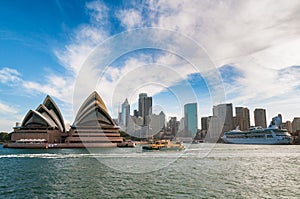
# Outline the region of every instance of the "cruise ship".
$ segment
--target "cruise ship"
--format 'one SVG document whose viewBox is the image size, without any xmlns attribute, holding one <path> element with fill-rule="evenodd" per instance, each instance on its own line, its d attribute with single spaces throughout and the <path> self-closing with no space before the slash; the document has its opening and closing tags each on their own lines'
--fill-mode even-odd
<svg viewBox="0 0 300 199">
<path fill-rule="evenodd" d="M 291 136 L 286 129 L 280 129 L 281 121 L 281 117 L 277 116 L 273 118 L 271 123 L 268 128 L 254 127 L 250 129 L 248 130 L 250 131 L 242 131 L 237 129 L 231 131 L 225 132 L 223 137 L 222 138 L 225 143 L 238 144 L 291 144 L 292 142 L 292 138 Z"/>
</svg>

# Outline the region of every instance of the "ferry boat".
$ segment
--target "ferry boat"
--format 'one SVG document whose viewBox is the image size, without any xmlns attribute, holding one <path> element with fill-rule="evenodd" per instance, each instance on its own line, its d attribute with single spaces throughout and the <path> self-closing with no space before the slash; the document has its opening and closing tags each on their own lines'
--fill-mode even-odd
<svg viewBox="0 0 300 199">
<path fill-rule="evenodd" d="M 223 137 L 222 138 L 225 143 L 238 144 L 291 144 L 292 142 L 292 138 L 291 136 L 286 129 L 281 129 L 279 128 L 281 124 L 281 118 L 276 117 L 274 118 L 273 118 L 271 123 L 269 127 L 267 128 L 255 127 L 248 130 L 250 131 L 242 131 L 237 129 L 231 131 L 225 132 Z"/>
<path fill-rule="evenodd" d="M 145 150 L 183 150 L 185 149 L 184 145 L 180 142 L 173 143 L 169 140 L 161 140 L 154 142 L 147 145 L 142 146 L 142 149 Z"/>
</svg>

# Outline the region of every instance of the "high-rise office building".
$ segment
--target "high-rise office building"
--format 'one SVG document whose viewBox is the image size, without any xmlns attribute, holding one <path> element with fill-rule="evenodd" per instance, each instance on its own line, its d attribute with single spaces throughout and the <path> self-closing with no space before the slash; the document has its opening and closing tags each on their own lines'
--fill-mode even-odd
<svg viewBox="0 0 300 199">
<path fill-rule="evenodd" d="M 283 122 L 281 126 L 282 129 L 285 129 L 290 133 L 294 132 L 293 131 L 292 126 L 292 122 L 290 121 L 285 121 L 287 122 Z"/>
<path fill-rule="evenodd" d="M 138 112 L 135 108 L 134 112 L 134 116 L 137 117 L 139 116 Z"/>
<path fill-rule="evenodd" d="M 236 116 L 234 117 L 233 118 L 233 128 L 236 129 L 237 129 L 237 128 L 241 130 L 242 122 L 242 118 Z"/>
<path fill-rule="evenodd" d="M 118 120 L 117 124 L 120 125 L 122 124 L 122 112 L 118 112 Z"/>
<path fill-rule="evenodd" d="M 165 129 L 165 115 L 161 110 L 160 114 L 156 115 L 157 114 L 152 114 L 149 116 L 150 120 L 149 125 L 148 123 L 149 136 L 154 136 L 155 134 L 155 137 L 160 137 L 161 133 L 163 133 Z"/>
<path fill-rule="evenodd" d="M 178 132 L 179 126 L 180 124 L 176 117 L 171 117 L 168 123 L 168 129 L 174 137 L 175 136 L 176 136 Z"/>
<path fill-rule="evenodd" d="M 244 107 L 236 107 L 236 120 L 238 121 L 235 125 L 234 127 L 236 127 L 236 125 L 238 125 L 240 129 L 240 130 L 244 131 L 249 130 L 250 126 L 250 118 L 249 109 Z"/>
<path fill-rule="evenodd" d="M 201 117 L 201 129 L 204 130 L 208 130 L 208 125 L 209 125 L 208 121 L 208 117 Z"/>
<path fill-rule="evenodd" d="M 233 129 L 233 108 L 232 103 L 228 103 L 230 104 L 221 104 L 214 106 L 213 107 L 213 116 L 216 117 L 219 124 L 218 126 L 221 127 L 220 137 L 221 136 L 223 136 L 223 133 L 227 131 L 229 131 Z"/>
<path fill-rule="evenodd" d="M 192 137 L 196 136 L 198 127 L 197 107 L 197 103 L 189 103 L 184 105 L 184 124 L 185 132 L 186 136 L 192 136 Z"/>
<path fill-rule="evenodd" d="M 159 114 L 161 121 L 160 125 L 161 124 L 160 126 L 164 129 L 165 129 L 166 123 L 165 125 L 166 118 L 165 114 L 162 110 Z"/>
<path fill-rule="evenodd" d="M 130 115 L 130 106 L 128 102 L 127 97 L 126 99 L 122 105 L 121 116 L 121 124 L 125 126 L 126 129 L 129 125 Z"/>
<path fill-rule="evenodd" d="M 267 127 L 266 116 L 266 110 L 261 108 L 258 108 L 254 110 L 254 114 L 255 126 L 262 126 L 260 127 L 265 128 Z"/>
<path fill-rule="evenodd" d="M 207 122 L 208 120 L 208 128 L 207 133 L 205 139 L 208 142 L 210 142 L 214 143 L 218 141 L 220 137 L 220 133 L 221 133 L 223 126 L 221 126 L 221 122 L 219 122 L 220 119 L 215 116 L 209 116 Z"/>
<path fill-rule="evenodd" d="M 179 122 L 179 127 L 178 131 L 182 133 L 184 130 L 184 117 L 182 117 Z"/>
<path fill-rule="evenodd" d="M 139 111 L 138 109 L 139 117 L 140 115 L 143 119 L 144 123 L 144 125 L 148 125 L 149 123 L 149 115 L 153 114 L 152 113 L 152 97 L 148 97 L 146 93 L 140 93 L 139 96 Z"/>
<path fill-rule="evenodd" d="M 293 133 L 295 133 L 300 132 L 300 117 L 295 117 L 292 122 L 292 129 Z"/>
</svg>

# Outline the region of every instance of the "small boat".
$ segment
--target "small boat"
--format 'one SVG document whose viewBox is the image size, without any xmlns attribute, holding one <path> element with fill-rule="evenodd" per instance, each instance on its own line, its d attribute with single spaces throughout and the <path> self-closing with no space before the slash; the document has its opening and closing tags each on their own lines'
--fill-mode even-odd
<svg viewBox="0 0 300 199">
<path fill-rule="evenodd" d="M 128 141 L 123 141 L 122 143 L 118 143 L 117 146 L 123 148 L 129 147 L 133 148 L 136 147 L 136 144 L 130 140 Z"/>
<path fill-rule="evenodd" d="M 142 149 L 145 150 L 183 150 L 185 149 L 184 145 L 180 142 L 173 143 L 169 140 L 160 140 L 156 141 L 147 145 L 142 146 Z"/>
<path fill-rule="evenodd" d="M 192 144 L 196 144 L 203 143 L 205 141 L 201 140 L 194 140 L 193 139 Z"/>
</svg>

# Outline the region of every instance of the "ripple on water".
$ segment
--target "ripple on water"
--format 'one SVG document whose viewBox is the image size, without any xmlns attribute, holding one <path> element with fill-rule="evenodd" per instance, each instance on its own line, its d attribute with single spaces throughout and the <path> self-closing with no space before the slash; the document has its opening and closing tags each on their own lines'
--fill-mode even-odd
<svg viewBox="0 0 300 199">
<path fill-rule="evenodd" d="M 244 145 L 217 145 L 204 159 L 201 154 L 205 149 L 200 145 L 193 145 L 178 159 L 162 168 L 151 172 L 132 173 L 124 172 L 136 168 L 154 168 L 161 162 L 168 158 L 176 158 L 176 153 L 138 153 L 130 152 L 125 156 L 115 153 L 110 153 L 106 150 L 104 154 L 92 153 L 82 150 L 22 150 L 0 149 L 0 196 L 6 198 L 92 198 L 143 198 L 147 197 L 156 198 L 275 198 L 300 198 L 299 178 L 300 146 L 266 146 Z M 100 159 L 109 161 L 105 164 L 101 163 Z M 121 170 L 115 170 L 113 166 L 117 166 Z"/>
</svg>

